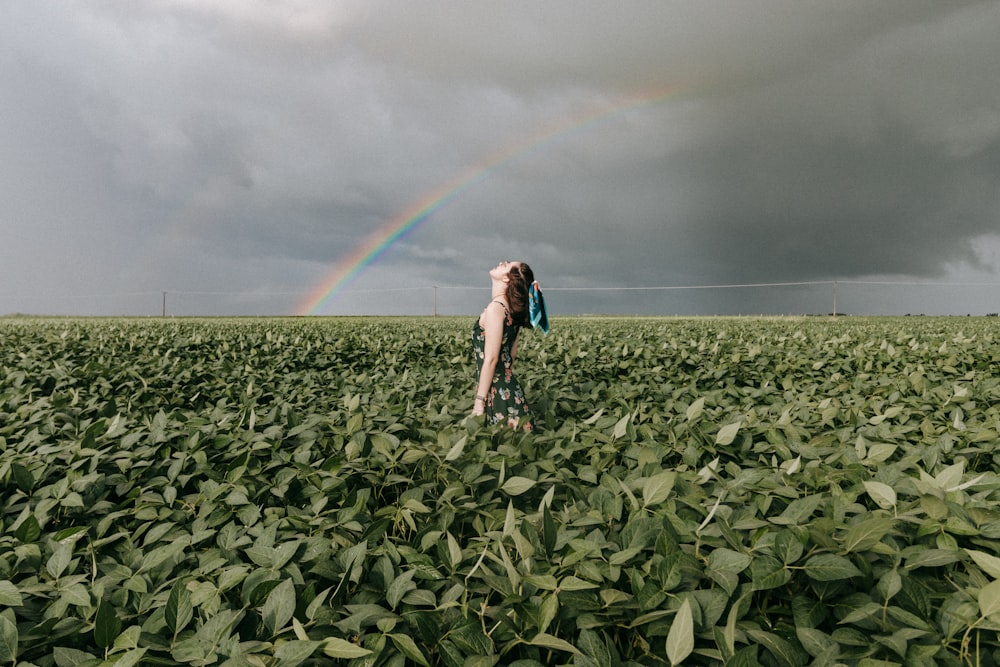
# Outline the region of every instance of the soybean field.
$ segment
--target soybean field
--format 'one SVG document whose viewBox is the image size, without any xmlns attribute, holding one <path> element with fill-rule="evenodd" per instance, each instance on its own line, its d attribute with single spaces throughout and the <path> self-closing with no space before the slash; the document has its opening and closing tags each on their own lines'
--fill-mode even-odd
<svg viewBox="0 0 1000 667">
<path fill-rule="evenodd" d="M 468 318 L 0 319 L 0 664 L 38 667 L 160 665 L 575 666 L 648 665 L 994 665 L 1000 662 L 1000 336 L 997 318 L 553 318 L 551 334 L 523 331 L 516 367 L 539 426 L 535 433 L 514 432 L 470 417 L 475 371 Z"/>
</svg>

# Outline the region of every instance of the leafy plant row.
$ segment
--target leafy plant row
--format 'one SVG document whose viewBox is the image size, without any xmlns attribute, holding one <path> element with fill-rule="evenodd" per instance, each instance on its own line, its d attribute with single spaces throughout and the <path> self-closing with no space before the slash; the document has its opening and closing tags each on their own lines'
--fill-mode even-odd
<svg viewBox="0 0 1000 667">
<path fill-rule="evenodd" d="M 968 318 L 714 319 L 562 319 L 546 338 L 525 333 L 518 366 L 541 429 L 526 435 L 468 418 L 474 371 L 466 319 L 312 318 L 250 320 L 0 320 L 0 664 L 33 665 L 462 665 L 990 665 L 1000 659 L 1000 525 L 998 340 L 988 320 Z"/>
</svg>

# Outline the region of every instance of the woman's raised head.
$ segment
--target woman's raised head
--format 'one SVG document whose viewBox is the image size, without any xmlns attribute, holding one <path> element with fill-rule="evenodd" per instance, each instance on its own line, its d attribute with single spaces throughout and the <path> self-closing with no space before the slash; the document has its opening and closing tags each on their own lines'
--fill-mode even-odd
<svg viewBox="0 0 1000 667">
<path fill-rule="evenodd" d="M 534 276 L 531 267 L 523 262 L 510 262 L 507 274 L 508 279 L 505 295 L 516 325 L 531 327 L 529 311 L 529 289 L 534 281 Z"/>
</svg>

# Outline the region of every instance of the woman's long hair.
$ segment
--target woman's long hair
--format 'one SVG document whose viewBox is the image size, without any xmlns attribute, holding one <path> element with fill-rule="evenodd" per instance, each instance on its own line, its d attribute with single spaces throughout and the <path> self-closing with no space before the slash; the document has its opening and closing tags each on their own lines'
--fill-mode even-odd
<svg viewBox="0 0 1000 667">
<path fill-rule="evenodd" d="M 509 278 L 505 295 L 510 308 L 514 324 L 518 326 L 531 328 L 529 309 L 529 289 L 534 280 L 532 269 L 525 263 L 519 262 L 511 265 L 508 274 Z"/>
</svg>

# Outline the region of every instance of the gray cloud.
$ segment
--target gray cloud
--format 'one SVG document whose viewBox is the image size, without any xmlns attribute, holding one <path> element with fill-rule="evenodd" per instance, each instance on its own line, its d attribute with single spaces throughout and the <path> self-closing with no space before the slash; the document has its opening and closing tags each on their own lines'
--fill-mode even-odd
<svg viewBox="0 0 1000 667">
<path fill-rule="evenodd" d="M 608 3 L 340 2 L 293 0 L 263 4 L 216 0 L 156 0 L 140 3 L 12 1 L 0 9 L 0 148 L 8 158 L 0 169 L 3 287 L 0 312 L 147 312 L 165 290 L 192 312 L 289 312 L 376 231 L 438 198 L 442 204 L 350 285 L 366 292 L 358 307 L 347 294 L 327 306 L 332 313 L 370 306 L 396 286 L 485 286 L 484 271 L 499 258 L 525 258 L 551 287 L 680 286 L 765 282 L 997 280 L 1000 233 L 1000 89 L 995 85 L 1000 9 L 994 2 L 885 1 L 645 2 Z M 554 301 L 569 311 L 787 311 L 817 300 L 775 291 L 561 292 Z M 935 308 L 997 310 L 980 295 L 948 295 Z M 481 294 L 454 289 L 447 308 L 473 313 Z M 880 310 L 878 293 L 858 306 Z"/>
</svg>

